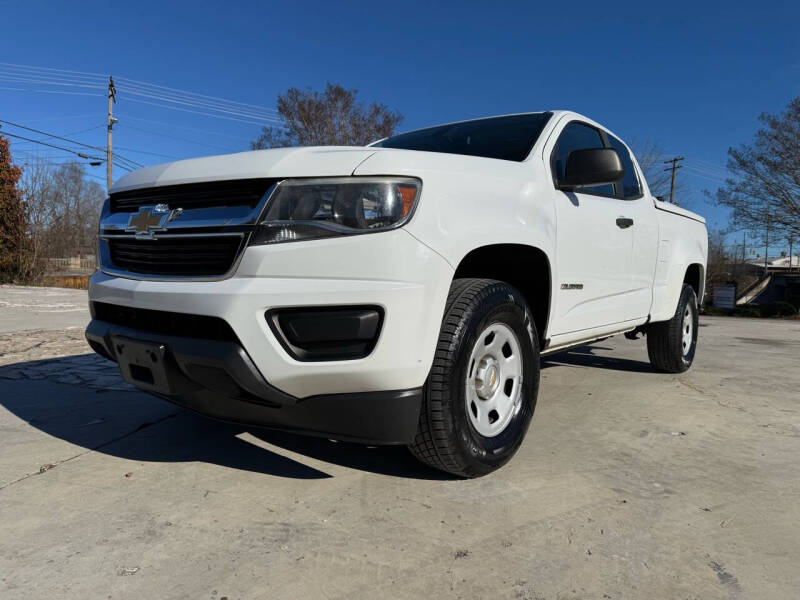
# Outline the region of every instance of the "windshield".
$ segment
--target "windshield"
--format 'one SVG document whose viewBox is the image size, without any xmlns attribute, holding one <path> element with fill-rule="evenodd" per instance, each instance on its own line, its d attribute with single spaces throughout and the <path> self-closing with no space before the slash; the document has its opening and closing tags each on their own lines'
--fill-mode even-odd
<svg viewBox="0 0 800 600">
<path fill-rule="evenodd" d="M 521 161 L 526 158 L 552 113 L 530 113 L 525 114 L 494 117 L 432 127 L 397 135 L 373 144 L 374 147 L 392 148 L 458 154 L 514 161 Z"/>
</svg>

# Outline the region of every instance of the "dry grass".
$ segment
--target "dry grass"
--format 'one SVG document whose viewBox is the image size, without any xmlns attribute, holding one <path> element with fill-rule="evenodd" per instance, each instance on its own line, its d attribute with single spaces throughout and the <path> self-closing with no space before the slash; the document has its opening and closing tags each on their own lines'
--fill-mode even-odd
<svg viewBox="0 0 800 600">
<path fill-rule="evenodd" d="M 42 286 L 51 287 L 59 287 L 73 289 L 88 289 L 88 283 L 90 275 L 86 274 L 87 275 L 44 275 L 37 284 Z"/>
</svg>

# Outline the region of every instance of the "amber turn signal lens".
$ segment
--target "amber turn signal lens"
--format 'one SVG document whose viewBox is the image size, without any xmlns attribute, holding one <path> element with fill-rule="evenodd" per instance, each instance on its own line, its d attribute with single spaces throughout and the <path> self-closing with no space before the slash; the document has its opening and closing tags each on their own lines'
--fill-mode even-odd
<svg viewBox="0 0 800 600">
<path fill-rule="evenodd" d="M 404 185 L 398 185 L 397 188 L 401 196 L 403 208 L 402 213 L 403 217 L 407 216 L 413 208 L 415 202 L 417 191 L 417 187 Z"/>
</svg>

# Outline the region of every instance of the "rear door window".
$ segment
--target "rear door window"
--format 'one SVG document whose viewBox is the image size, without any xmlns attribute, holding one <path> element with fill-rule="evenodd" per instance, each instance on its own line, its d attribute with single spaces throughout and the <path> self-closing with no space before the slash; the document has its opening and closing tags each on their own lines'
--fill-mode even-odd
<svg viewBox="0 0 800 600">
<path fill-rule="evenodd" d="M 623 179 L 618 185 L 621 189 L 621 195 L 623 199 L 635 199 L 641 197 L 642 193 L 640 182 L 633 164 L 629 150 L 625 146 L 620 140 L 611 135 L 607 135 L 612 148 L 616 150 L 622 162 L 625 172 Z"/>
</svg>

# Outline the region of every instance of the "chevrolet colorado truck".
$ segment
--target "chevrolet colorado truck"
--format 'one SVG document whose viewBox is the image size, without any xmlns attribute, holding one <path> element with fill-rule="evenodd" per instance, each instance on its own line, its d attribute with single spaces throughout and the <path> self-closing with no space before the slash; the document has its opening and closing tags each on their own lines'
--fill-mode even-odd
<svg viewBox="0 0 800 600">
<path fill-rule="evenodd" d="M 694 359 L 698 330 L 698 301 L 703 297 L 708 237 L 703 217 L 653 198 L 632 151 L 608 129 L 574 112 L 550 111 L 470 120 L 403 133 L 364 147 L 283 148 L 180 161 L 131 172 L 116 183 L 102 209 L 99 228 L 99 270 L 91 279 L 89 293 L 92 318 L 85 335 L 95 352 L 117 362 L 125 379 L 138 388 L 208 416 L 245 425 L 276 428 L 371 444 L 405 444 L 424 463 L 459 476 L 481 476 L 505 464 L 519 448 L 533 415 L 538 392 L 540 356 L 616 334 L 645 335 L 650 361 L 656 371 L 674 373 L 688 369 Z"/>
</svg>

